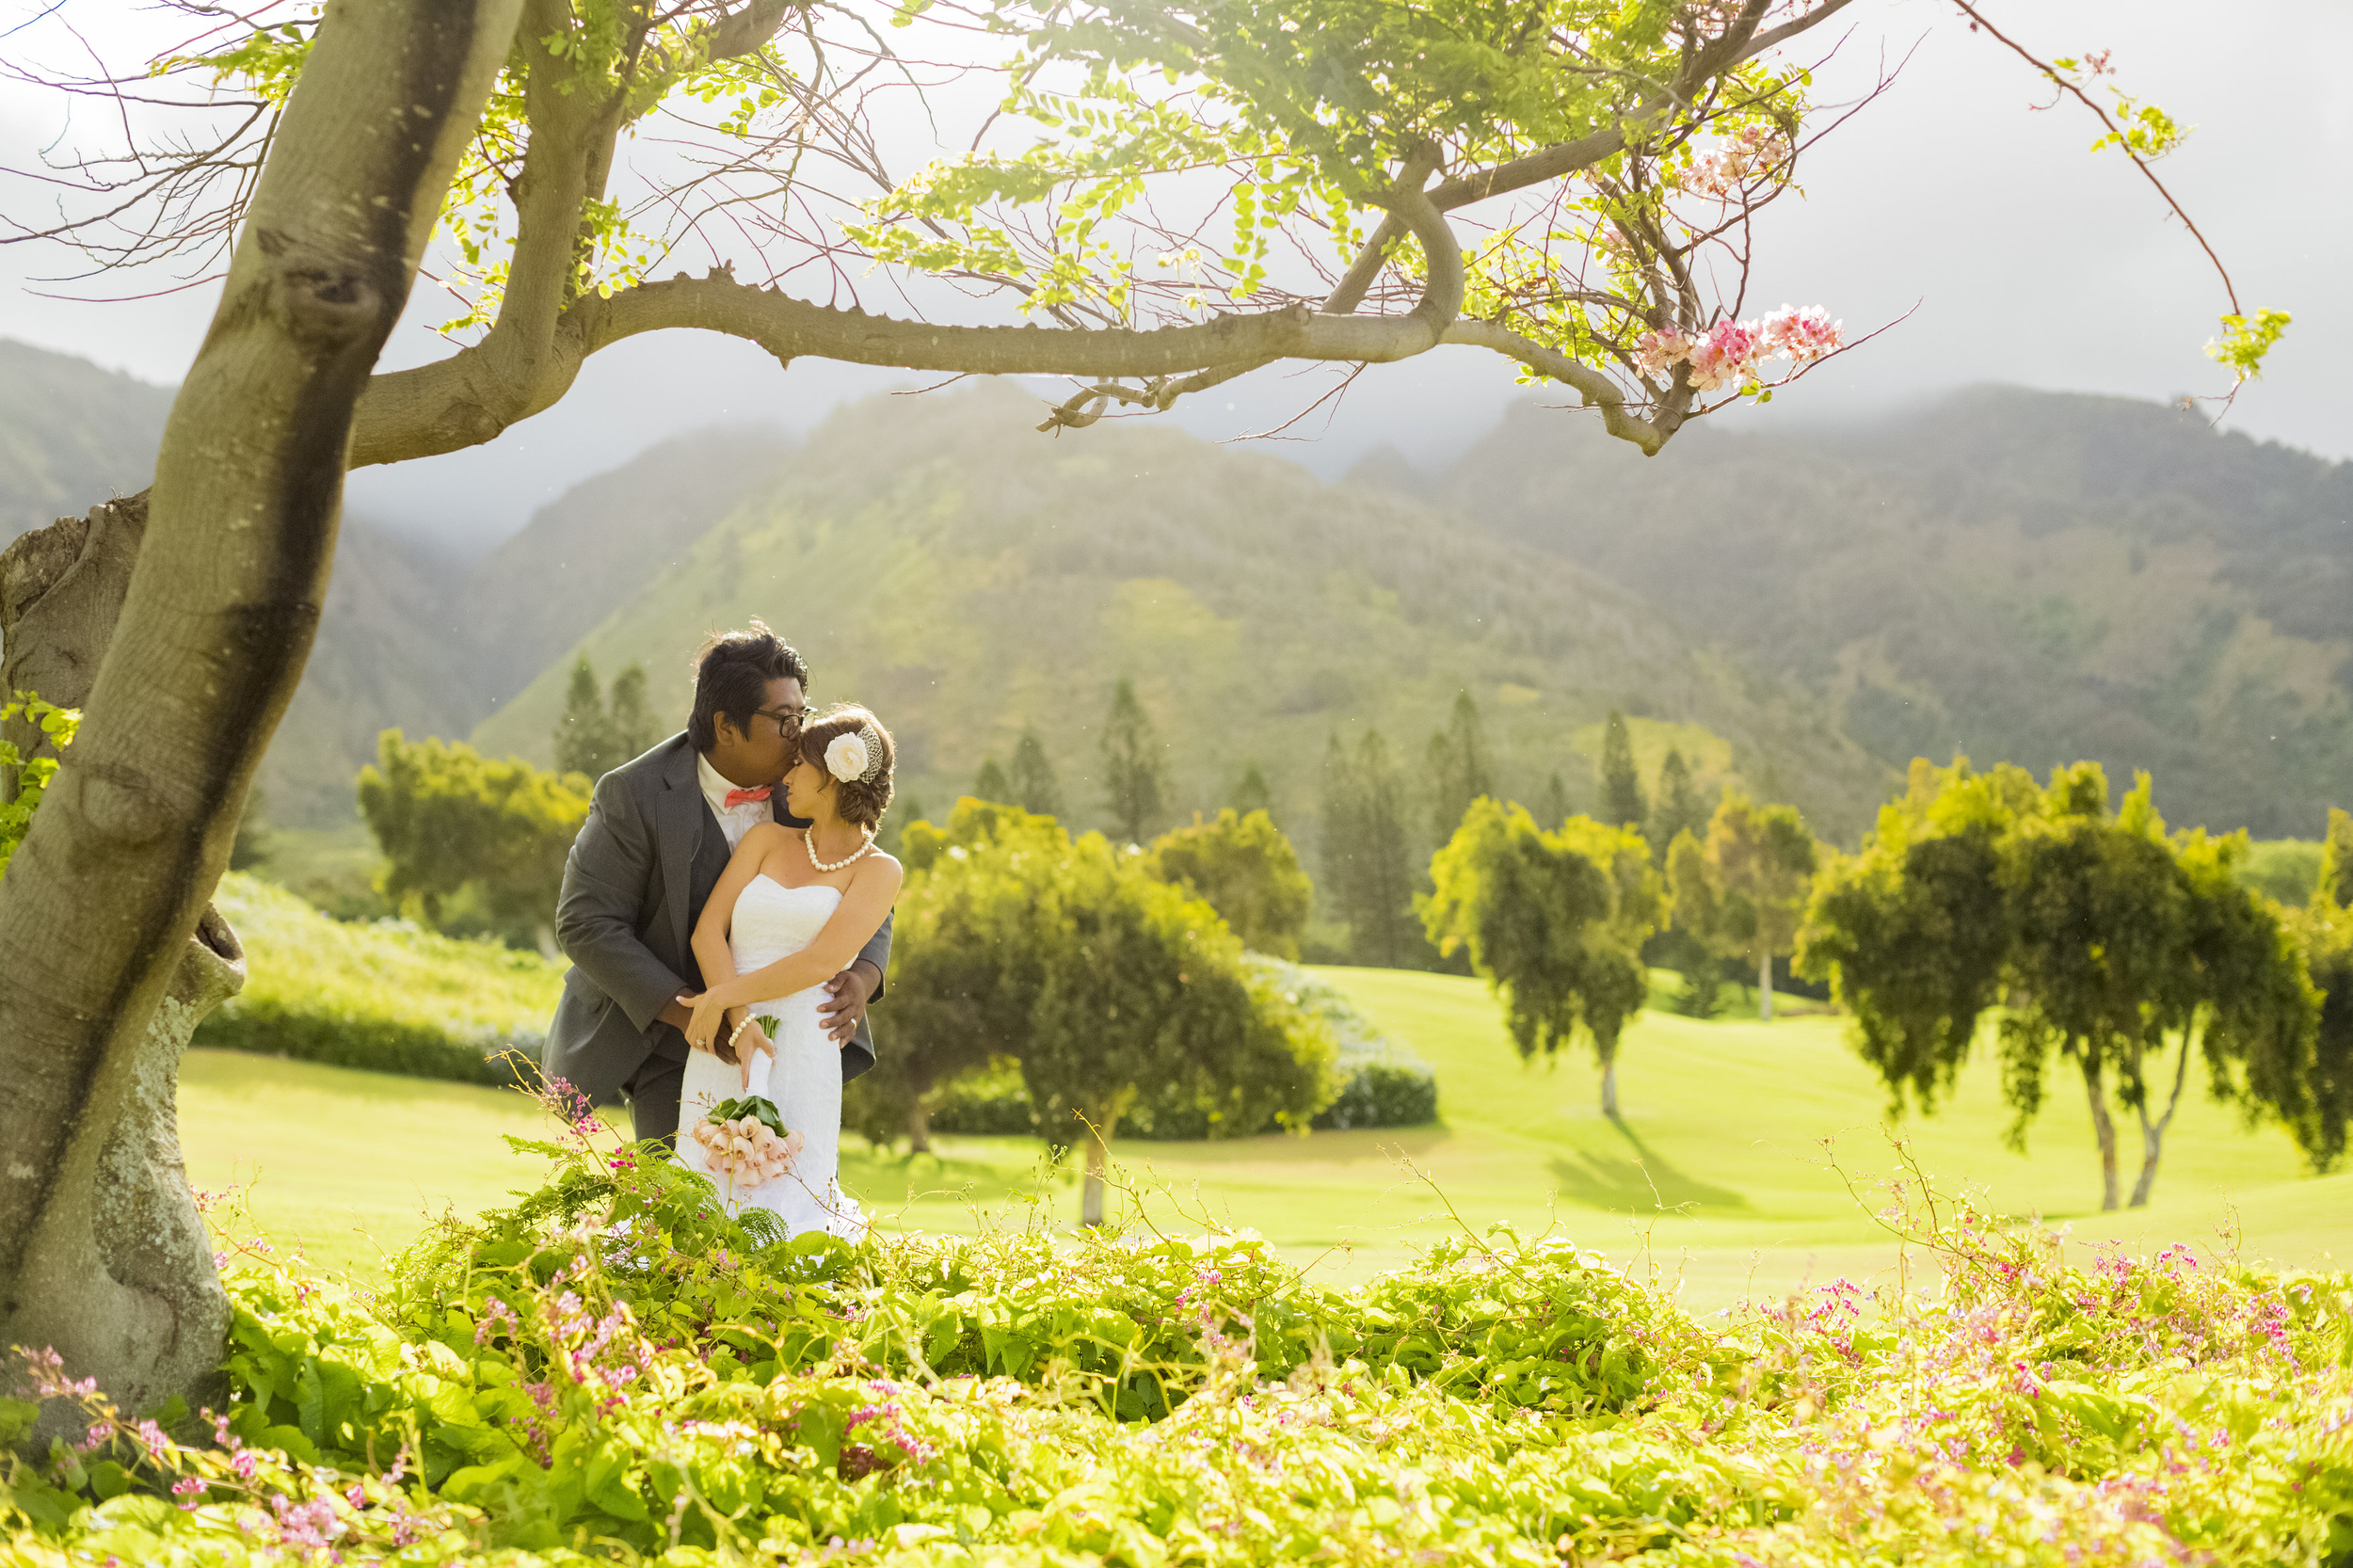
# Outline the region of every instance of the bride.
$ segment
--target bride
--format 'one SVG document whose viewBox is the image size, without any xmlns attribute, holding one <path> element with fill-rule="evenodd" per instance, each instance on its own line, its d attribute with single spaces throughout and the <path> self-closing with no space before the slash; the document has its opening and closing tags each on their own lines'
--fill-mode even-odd
<svg viewBox="0 0 2353 1568">
<path fill-rule="evenodd" d="M 805 726 L 783 784 L 788 813 L 811 823 L 806 830 L 765 822 L 747 831 L 707 903 L 691 940 L 708 987 L 695 1003 L 687 1036 L 693 1047 L 681 1087 L 682 1114 L 691 1129 L 716 1103 L 748 1094 L 769 1098 L 799 1144 L 780 1176 L 731 1186 L 730 1213 L 760 1208 L 777 1214 L 792 1234 L 818 1228 L 855 1240 L 868 1224 L 856 1202 L 840 1192 L 837 1174 L 842 1085 L 839 1051 L 819 1021 L 824 983 L 848 964 L 886 920 L 904 879 L 900 862 L 874 848 L 874 832 L 892 794 L 893 745 L 887 729 L 864 708 L 840 705 Z M 776 1020 L 768 1051 L 752 1045 L 738 1065 L 713 1053 L 726 1011 L 738 1006 Z M 678 1159 L 730 1193 L 730 1183 L 692 1131 L 678 1140 Z"/>
</svg>

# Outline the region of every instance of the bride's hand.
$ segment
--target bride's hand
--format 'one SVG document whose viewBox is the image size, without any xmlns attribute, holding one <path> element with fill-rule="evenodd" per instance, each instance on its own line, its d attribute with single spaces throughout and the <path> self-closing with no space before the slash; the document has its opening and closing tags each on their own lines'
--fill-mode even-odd
<svg viewBox="0 0 2353 1568">
<path fill-rule="evenodd" d="M 689 1023 L 684 1032 L 691 1048 L 702 1050 L 713 1050 L 713 1043 L 725 1026 L 726 1005 L 719 1000 L 718 991 L 714 987 L 696 999 Z"/>
<path fill-rule="evenodd" d="M 755 1052 L 765 1052 L 773 1060 L 776 1051 L 757 1021 L 748 1021 L 736 1040 L 736 1057 L 740 1069 L 742 1090 L 748 1093 L 753 1089 Z M 765 1068 L 760 1072 L 764 1082 Z"/>
</svg>

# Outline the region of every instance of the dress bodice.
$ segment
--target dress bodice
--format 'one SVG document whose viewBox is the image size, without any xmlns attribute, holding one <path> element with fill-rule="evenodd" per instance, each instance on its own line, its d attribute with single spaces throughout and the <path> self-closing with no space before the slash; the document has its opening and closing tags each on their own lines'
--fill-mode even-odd
<svg viewBox="0 0 2353 1568">
<path fill-rule="evenodd" d="M 755 876 L 739 896 L 730 922 L 730 945 L 738 973 L 746 974 L 808 947 L 820 934 L 840 903 L 840 889 L 820 883 L 788 888 L 763 872 Z"/>
</svg>

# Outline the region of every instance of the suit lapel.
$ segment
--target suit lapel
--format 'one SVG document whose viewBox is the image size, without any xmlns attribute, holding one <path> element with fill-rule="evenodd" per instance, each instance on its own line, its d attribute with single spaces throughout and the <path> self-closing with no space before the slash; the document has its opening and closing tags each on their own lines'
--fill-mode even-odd
<svg viewBox="0 0 2353 1568">
<path fill-rule="evenodd" d="M 664 771 L 664 786 L 657 826 L 659 850 L 664 881 L 664 906 L 670 917 L 677 952 L 682 960 L 688 951 L 692 866 L 699 845 L 706 811 L 696 770 L 697 756 L 691 743 L 681 737 L 677 757 Z"/>
</svg>

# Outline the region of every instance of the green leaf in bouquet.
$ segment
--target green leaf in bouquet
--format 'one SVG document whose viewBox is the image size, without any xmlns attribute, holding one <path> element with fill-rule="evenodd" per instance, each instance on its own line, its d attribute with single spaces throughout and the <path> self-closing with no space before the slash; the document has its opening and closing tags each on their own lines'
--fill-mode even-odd
<svg viewBox="0 0 2353 1568">
<path fill-rule="evenodd" d="M 711 1123 L 728 1123 L 748 1115 L 760 1122 L 779 1138 L 787 1136 L 788 1129 L 776 1106 L 764 1096 L 744 1096 L 720 1102 L 712 1107 L 705 1120 Z"/>
</svg>

